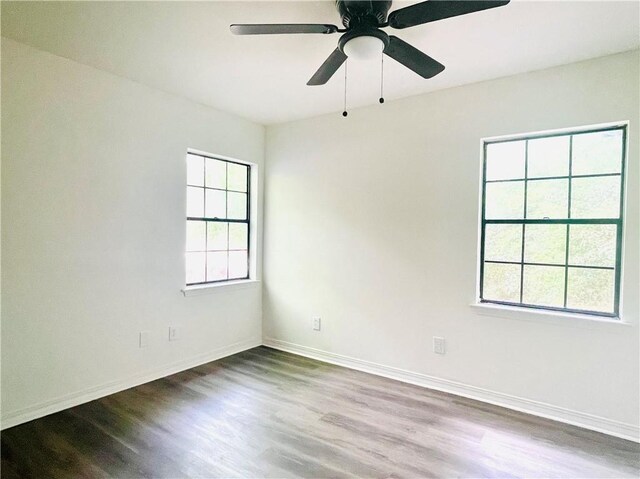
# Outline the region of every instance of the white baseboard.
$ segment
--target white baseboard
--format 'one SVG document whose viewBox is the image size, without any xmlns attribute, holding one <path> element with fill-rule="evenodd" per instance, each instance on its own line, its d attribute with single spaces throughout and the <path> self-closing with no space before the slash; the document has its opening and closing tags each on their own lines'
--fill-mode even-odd
<svg viewBox="0 0 640 479">
<path fill-rule="evenodd" d="M 239 342 L 196 356 L 185 359 L 160 368 L 135 375 L 125 379 L 113 381 L 108 383 L 78 391 L 14 411 L 2 415 L 0 422 L 0 429 L 5 429 L 11 427 L 72 407 L 152 381 L 237 353 L 262 345 L 262 338 L 254 338 Z"/>
<path fill-rule="evenodd" d="M 284 341 L 270 338 L 265 338 L 263 342 L 265 346 L 341 366 L 400 381 L 472 399 L 572 425 L 633 441 L 640 442 L 640 426 L 624 423 L 598 416 L 545 403 L 457 382 L 375 363 Z"/>
<path fill-rule="evenodd" d="M 384 377 L 481 401 L 514 410 L 600 432 L 636 442 L 640 442 L 640 427 L 581 412 L 461 383 L 375 363 L 275 339 L 266 338 L 262 342 L 258 337 L 229 345 L 204 354 L 189 358 L 158 369 L 76 392 L 5 414 L 0 421 L 0 429 L 4 429 L 112 394 L 198 366 L 263 344 L 272 348 Z"/>
</svg>

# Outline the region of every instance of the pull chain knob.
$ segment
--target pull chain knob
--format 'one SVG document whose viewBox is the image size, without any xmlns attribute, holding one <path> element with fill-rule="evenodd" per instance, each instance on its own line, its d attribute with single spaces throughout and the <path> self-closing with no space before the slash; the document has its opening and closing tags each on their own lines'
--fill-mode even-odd
<svg viewBox="0 0 640 479">
<path fill-rule="evenodd" d="M 385 52 L 381 53 L 381 67 L 380 88 L 380 94 L 379 103 L 382 104 L 384 103 L 383 86 L 384 63 L 384 53 Z"/>
<path fill-rule="evenodd" d="M 343 117 L 347 117 L 348 114 L 347 109 L 347 71 L 348 59 L 346 59 L 344 65 L 345 65 L 344 78 L 344 109 L 342 115 Z"/>
</svg>

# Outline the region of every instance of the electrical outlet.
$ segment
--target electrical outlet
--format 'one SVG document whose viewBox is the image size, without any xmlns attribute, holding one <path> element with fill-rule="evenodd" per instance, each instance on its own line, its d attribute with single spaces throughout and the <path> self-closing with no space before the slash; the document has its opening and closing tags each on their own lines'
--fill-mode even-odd
<svg viewBox="0 0 640 479">
<path fill-rule="evenodd" d="M 318 331 L 322 330 L 321 329 L 321 318 L 319 317 L 314 317 L 313 320 L 312 326 L 313 330 Z"/>
<path fill-rule="evenodd" d="M 446 351 L 445 344 L 445 338 L 441 337 L 435 337 L 434 335 L 433 340 L 433 349 L 436 354 L 440 354 L 444 355 Z"/>
<path fill-rule="evenodd" d="M 169 327 L 169 338 L 168 336 L 169 341 L 175 341 L 179 339 L 179 332 L 177 327 Z"/>
<path fill-rule="evenodd" d="M 139 334 L 139 348 L 145 348 L 148 346 L 149 336 L 149 331 L 141 331 Z"/>
</svg>

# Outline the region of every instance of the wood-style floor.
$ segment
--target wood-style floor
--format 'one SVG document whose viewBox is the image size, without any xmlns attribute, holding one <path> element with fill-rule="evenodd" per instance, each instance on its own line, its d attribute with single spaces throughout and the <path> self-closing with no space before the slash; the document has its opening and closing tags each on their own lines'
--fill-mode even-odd
<svg viewBox="0 0 640 479">
<path fill-rule="evenodd" d="M 620 439 L 466 399 L 303 358 L 264 347 L 260 347 L 3 431 L 2 436 L 2 477 L 85 478 L 282 477 L 334 478 L 341 477 L 383 478 L 417 477 L 568 477 L 573 478 L 636 477 L 640 476 L 640 445 Z"/>
</svg>

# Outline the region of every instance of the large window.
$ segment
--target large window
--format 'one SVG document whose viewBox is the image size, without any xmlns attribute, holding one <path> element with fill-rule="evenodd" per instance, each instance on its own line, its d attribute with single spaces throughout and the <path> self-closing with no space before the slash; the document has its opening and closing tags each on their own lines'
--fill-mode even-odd
<svg viewBox="0 0 640 479">
<path fill-rule="evenodd" d="M 249 278 L 250 210 L 250 166 L 248 165 L 198 154 L 188 153 L 187 161 L 186 285 L 194 285 Z"/>
<path fill-rule="evenodd" d="M 480 301 L 485 302 L 593 314 L 618 317 L 620 294 L 626 133 L 626 125 L 542 135 L 534 135 L 484 142 L 481 226 L 480 281 Z"/>
</svg>

